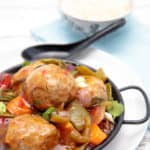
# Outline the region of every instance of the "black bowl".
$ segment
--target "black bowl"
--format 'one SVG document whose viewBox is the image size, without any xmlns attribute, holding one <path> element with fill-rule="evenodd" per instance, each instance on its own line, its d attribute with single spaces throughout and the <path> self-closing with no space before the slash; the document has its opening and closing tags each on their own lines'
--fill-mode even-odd
<svg viewBox="0 0 150 150">
<path fill-rule="evenodd" d="M 136 120 L 124 120 L 124 113 L 122 113 L 122 115 L 116 119 L 116 124 L 113 130 L 105 141 L 99 145 L 94 148 L 94 150 L 99 150 L 103 148 L 111 142 L 115 137 L 118 133 L 120 129 L 123 124 L 130 124 L 132 125 L 137 124 L 141 124 L 145 122 L 149 119 L 150 113 L 149 111 L 150 109 L 149 101 L 147 96 L 145 92 L 140 87 L 132 85 L 132 86 L 125 87 L 121 89 L 118 89 L 114 82 L 110 79 L 108 77 L 108 81 L 112 86 L 112 92 L 113 98 L 124 105 L 124 103 L 123 99 L 121 95 L 121 92 L 127 90 L 131 89 L 135 89 L 141 92 L 142 96 L 143 95 L 146 107 L 146 113 L 144 117 L 142 118 L 144 119 Z M 12 67 L 3 72 L 4 73 L 14 73 L 22 67 L 22 65 L 18 65 L 13 67 Z M 96 71 L 95 69 L 91 67 L 84 64 L 79 63 L 74 61 L 67 60 L 63 60 L 64 62 L 69 63 L 75 65 L 82 65 L 86 66 L 94 71 Z"/>
</svg>

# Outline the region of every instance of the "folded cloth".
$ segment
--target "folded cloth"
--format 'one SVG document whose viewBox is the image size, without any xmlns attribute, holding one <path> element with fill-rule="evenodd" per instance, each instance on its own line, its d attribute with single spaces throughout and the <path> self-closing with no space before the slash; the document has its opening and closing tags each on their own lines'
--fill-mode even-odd
<svg viewBox="0 0 150 150">
<path fill-rule="evenodd" d="M 77 41 L 82 39 L 85 38 L 85 35 L 80 32 L 75 31 L 68 22 L 68 21 L 63 18 L 60 18 L 60 19 L 53 21 L 55 22 L 50 22 L 50 23 L 37 28 L 32 30 L 31 33 L 34 38 L 38 41 L 53 43 L 68 43 Z"/>
</svg>

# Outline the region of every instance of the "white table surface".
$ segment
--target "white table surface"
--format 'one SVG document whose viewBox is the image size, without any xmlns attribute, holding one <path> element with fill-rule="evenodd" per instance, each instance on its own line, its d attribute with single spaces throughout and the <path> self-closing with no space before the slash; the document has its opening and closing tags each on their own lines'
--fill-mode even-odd
<svg viewBox="0 0 150 150">
<path fill-rule="evenodd" d="M 56 19 L 60 17 L 60 16 L 56 9 L 58 5 L 57 0 L 0 0 L 0 56 L 1 62 L 5 62 L 9 58 L 6 58 L 4 51 L 8 51 L 8 53 L 11 53 L 11 49 L 20 49 L 20 53 L 24 47 L 25 49 L 26 47 L 38 43 L 31 37 L 30 33 L 31 29 L 35 28 L 39 26 L 47 23 Z M 148 14 L 150 14 L 150 1 L 148 0 L 133 0 L 137 3 L 135 3 L 135 8 L 134 15 L 143 23 L 147 25 L 150 25 L 150 19 Z M 138 150 L 149 150 L 150 148 L 150 133 L 148 132 L 147 132 L 144 140 L 141 144 Z M 16 59 L 14 60 L 7 61 L 7 66 L 17 62 L 17 61 L 21 62 L 22 61 L 21 57 L 18 56 L 21 54 L 16 53 L 11 55 L 16 55 Z M 5 65 L 0 64 L 0 66 L 1 70 L 5 69 Z M 53 12 L 53 14 L 50 13 Z"/>
</svg>

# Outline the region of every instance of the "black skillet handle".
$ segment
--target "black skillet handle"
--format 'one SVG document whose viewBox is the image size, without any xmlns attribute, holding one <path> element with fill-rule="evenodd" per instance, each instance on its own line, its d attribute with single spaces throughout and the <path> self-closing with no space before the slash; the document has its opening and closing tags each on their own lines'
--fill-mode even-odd
<svg viewBox="0 0 150 150">
<path fill-rule="evenodd" d="M 35 60 L 41 58 L 47 58 L 54 57 L 56 58 L 71 59 L 69 60 L 73 59 L 74 55 L 78 53 L 84 49 L 97 40 L 103 37 L 109 33 L 122 26 L 125 24 L 125 19 L 120 19 L 109 25 L 103 29 L 99 31 L 88 37 L 87 38 L 77 42 L 69 44 L 63 45 L 56 45 L 52 44 L 42 45 L 33 46 L 26 49 L 22 52 L 22 56 L 25 60 L 29 60 L 30 61 Z"/>
<path fill-rule="evenodd" d="M 141 124 L 145 122 L 149 119 L 150 115 L 150 107 L 149 100 L 147 95 L 143 89 L 137 86 L 126 86 L 128 87 L 121 88 L 120 91 L 121 92 L 132 89 L 137 90 L 141 93 L 144 99 L 146 107 L 146 113 L 144 117 L 145 118 L 143 118 L 139 120 L 124 120 L 123 123 L 126 124 Z"/>
</svg>

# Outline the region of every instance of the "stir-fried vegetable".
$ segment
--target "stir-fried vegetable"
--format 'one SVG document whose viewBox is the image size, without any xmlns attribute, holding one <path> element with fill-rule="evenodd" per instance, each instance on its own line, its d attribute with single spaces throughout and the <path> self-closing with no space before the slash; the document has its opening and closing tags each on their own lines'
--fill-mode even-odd
<svg viewBox="0 0 150 150">
<path fill-rule="evenodd" d="M 76 76 L 78 73 L 78 71 L 74 70 L 70 72 L 72 73 L 71 74 L 74 76 Z"/>
<path fill-rule="evenodd" d="M 49 121 L 50 119 L 50 117 L 55 110 L 55 108 L 54 107 L 50 107 L 42 114 L 43 118 Z"/>
<path fill-rule="evenodd" d="M 57 59 L 51 58 L 53 59 L 42 59 L 39 61 L 45 64 L 55 64 L 63 68 L 65 68 L 65 64 L 66 65 L 63 61 Z"/>
<path fill-rule="evenodd" d="M 113 123 L 114 123 L 114 120 L 111 114 L 107 112 L 105 112 L 105 115 L 104 115 L 106 119 Z"/>
<path fill-rule="evenodd" d="M 72 102 L 69 108 L 70 115 L 70 119 L 74 126 L 78 131 L 82 131 L 85 127 L 87 122 L 86 121 L 85 119 L 88 119 L 88 122 L 91 122 L 91 119 L 89 114 L 85 108 L 84 107 L 83 108 L 81 104 L 77 102 L 73 102 L 73 104 Z"/>
<path fill-rule="evenodd" d="M 77 66 L 76 69 L 79 73 L 81 75 L 87 75 L 94 76 L 100 79 L 105 82 L 107 79 L 107 77 L 104 72 L 102 68 L 98 69 L 96 72 L 91 69 L 87 68 L 89 67 L 83 66 Z"/>
<path fill-rule="evenodd" d="M 7 105 L 7 109 L 11 114 L 15 115 L 30 114 L 32 113 L 32 111 L 29 104 L 27 103 L 23 97 L 19 96 L 10 101 Z"/>
<path fill-rule="evenodd" d="M 3 125 L 5 121 L 5 118 L 4 117 L 0 117 L 0 125 Z"/>
<path fill-rule="evenodd" d="M 4 74 L 3 73 L 2 78 L 0 82 L 0 88 L 3 89 L 8 89 L 11 85 L 11 76 L 8 74 Z"/>
<path fill-rule="evenodd" d="M 66 69 L 71 72 L 72 71 L 76 70 L 75 69 L 75 66 L 71 64 L 66 64 Z"/>
<path fill-rule="evenodd" d="M 80 134 L 80 132 L 78 132 L 78 131 L 74 129 L 75 130 L 72 130 L 70 134 L 72 139 L 77 143 L 79 144 L 83 144 L 89 142 L 89 138 L 86 136 Z"/>
<path fill-rule="evenodd" d="M 11 100 L 15 98 L 16 96 L 16 95 L 13 91 L 4 89 L 0 89 L 0 99 L 1 101 L 5 101 L 6 102 Z"/>
<path fill-rule="evenodd" d="M 106 83 L 105 85 L 106 85 L 107 94 L 108 100 L 113 100 L 112 93 L 112 88 L 110 83 Z"/>
<path fill-rule="evenodd" d="M 70 121 L 64 124 L 60 124 L 59 127 L 61 130 L 62 131 L 67 131 L 68 133 L 72 131 L 74 128 L 71 122 Z"/>
<path fill-rule="evenodd" d="M 110 83 L 106 83 L 106 87 L 107 91 L 108 101 L 111 102 L 111 105 L 109 105 L 105 108 L 107 108 L 107 112 L 109 112 L 112 116 L 114 120 L 118 117 L 123 113 L 124 109 L 122 104 L 115 100 L 113 100 L 112 92 L 112 88 Z"/>
<path fill-rule="evenodd" d="M 123 105 L 117 101 L 112 101 L 112 105 L 107 107 L 107 111 L 112 115 L 114 119 L 117 117 L 118 117 L 123 113 L 124 109 Z"/>
<path fill-rule="evenodd" d="M 107 106 L 105 107 L 110 106 L 112 105 L 112 102 L 107 100 L 104 100 L 98 97 L 94 97 L 91 102 L 91 106 Z"/>
<path fill-rule="evenodd" d="M 78 71 L 80 75 L 89 75 L 96 76 L 96 73 L 87 67 L 85 66 L 76 66 L 76 70 Z"/>
<path fill-rule="evenodd" d="M 101 68 L 97 70 L 96 73 L 97 77 L 103 81 L 105 82 L 107 79 L 107 77 L 104 72 L 102 68 Z"/>
<path fill-rule="evenodd" d="M 14 118 L 14 115 L 10 113 L 6 112 L 7 113 L 0 114 L 0 119 L 1 117 L 4 118 Z"/>
<path fill-rule="evenodd" d="M 22 66 L 24 67 L 30 65 L 32 63 L 30 61 L 26 61 L 24 62 L 23 62 Z"/>
<path fill-rule="evenodd" d="M 93 108 L 90 110 L 91 117 L 92 119 L 92 123 L 97 124 L 99 124 L 104 118 L 105 110 L 105 106 L 97 106 Z"/>
<path fill-rule="evenodd" d="M 98 125 L 94 124 L 92 124 L 91 127 L 90 142 L 91 144 L 96 145 L 100 144 L 107 138 L 107 134 L 102 131 L 99 127 Z"/>
<path fill-rule="evenodd" d="M 63 124 L 67 123 L 68 121 L 69 123 L 69 118 L 64 116 L 62 116 L 58 114 L 52 114 L 50 118 L 50 121 L 54 123 Z"/>
<path fill-rule="evenodd" d="M 2 102 L 0 102 L 0 114 L 6 113 L 6 105 Z"/>
<path fill-rule="evenodd" d="M 66 69 L 70 72 L 71 72 L 72 75 L 75 76 L 79 73 L 78 72 L 75 67 L 74 65 L 70 64 L 66 64 Z"/>
</svg>

